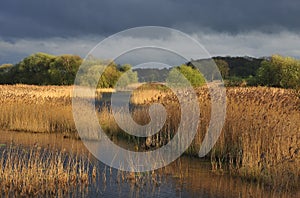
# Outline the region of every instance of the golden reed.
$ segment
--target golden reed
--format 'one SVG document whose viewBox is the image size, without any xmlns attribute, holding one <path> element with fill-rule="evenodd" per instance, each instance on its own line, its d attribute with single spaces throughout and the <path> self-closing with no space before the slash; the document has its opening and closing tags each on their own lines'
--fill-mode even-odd
<svg viewBox="0 0 300 198">
<path fill-rule="evenodd" d="M 223 171 L 229 171 L 233 174 L 242 176 L 249 179 L 258 181 L 277 189 L 286 189 L 299 188 L 300 179 L 300 100 L 294 91 L 285 89 L 260 87 L 234 87 L 226 89 L 227 105 L 226 121 L 217 143 L 208 156 L 211 160 L 212 170 Z M 0 127 L 11 130 L 21 130 L 37 132 L 57 132 L 76 135 L 76 130 L 72 116 L 71 99 L 70 95 L 72 87 L 43 87 L 18 85 L 16 86 L 1 86 L 0 95 Z M 180 119 L 180 110 L 177 98 L 167 90 L 148 90 L 138 89 L 133 94 L 131 100 L 134 105 L 147 106 L 154 102 L 159 102 L 166 106 L 167 112 L 170 115 L 162 130 L 151 138 L 151 150 L 166 143 L 175 135 Z M 205 87 L 196 89 L 199 98 L 200 112 L 200 123 L 195 139 L 186 153 L 196 155 L 207 130 L 210 119 L 210 95 Z M 116 124 L 110 111 L 105 108 L 99 112 L 99 122 L 111 137 L 124 134 Z M 149 123 L 149 116 L 146 108 L 137 108 L 132 113 L 134 120 L 141 124 Z M 141 139 L 139 146 L 145 146 L 146 139 Z"/>
</svg>

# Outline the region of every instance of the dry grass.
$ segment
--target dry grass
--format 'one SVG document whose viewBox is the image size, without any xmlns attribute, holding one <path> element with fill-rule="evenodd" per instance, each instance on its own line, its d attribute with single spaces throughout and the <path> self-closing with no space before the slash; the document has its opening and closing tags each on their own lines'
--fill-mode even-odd
<svg viewBox="0 0 300 198">
<path fill-rule="evenodd" d="M 300 180 L 300 99 L 293 91 L 275 88 L 254 87 L 250 88 L 243 88 L 227 88 L 227 108 L 226 121 L 219 139 L 213 150 L 209 154 L 212 164 L 212 169 L 220 172 L 229 170 L 233 174 L 240 175 L 247 178 L 263 182 L 273 188 L 282 189 L 299 188 Z M 0 127 L 13 130 L 22 130 L 40 132 L 65 132 L 72 133 L 76 131 L 72 116 L 70 95 L 66 94 L 72 87 L 40 87 L 19 85 L 17 86 L 1 86 L 0 109 Z M 161 131 L 152 137 L 147 149 L 155 149 L 169 141 L 175 135 L 180 119 L 180 110 L 176 97 L 167 90 L 144 89 L 134 92 L 131 102 L 138 105 L 147 106 L 154 102 L 159 102 L 165 105 L 169 116 L 166 123 Z M 187 153 L 197 155 L 210 120 L 210 96 L 206 88 L 200 88 L 195 91 L 199 97 L 200 112 L 200 123 L 197 134 Z M 100 124 L 112 135 L 124 134 L 116 124 L 110 111 L 106 109 L 99 112 Z M 132 114 L 134 119 L 139 123 L 144 124 L 149 122 L 149 116 L 146 108 L 137 108 Z M 137 140 L 145 147 L 146 138 Z M 50 92 L 57 92 L 62 94 L 48 96 Z M 31 89 L 36 90 L 36 95 Z"/>
<path fill-rule="evenodd" d="M 19 84 L 15 85 L 0 85 L 0 103 L 10 103 L 21 102 L 24 104 L 28 103 L 31 104 L 42 104 L 50 101 L 54 101 L 59 103 L 62 104 L 69 104 L 73 87 L 71 86 L 42 86 L 26 85 Z"/>
<path fill-rule="evenodd" d="M 40 86 L 18 85 L 6 86 L 0 85 L 0 128 L 10 130 L 14 130 L 36 132 L 57 132 L 69 134 L 75 134 L 76 130 L 72 115 L 71 96 L 72 87 L 46 86 Z"/>
<path fill-rule="evenodd" d="M 72 194 L 81 194 L 87 191 L 88 185 L 96 176 L 96 168 L 89 161 L 86 157 L 64 153 L 58 151 L 54 151 L 36 146 L 29 149 L 19 146 L 14 146 L 12 145 L 1 150 L 0 159 L 0 190 L 2 195 L 8 196 L 49 196 L 51 197 L 56 196 L 60 197 Z"/>
<path fill-rule="evenodd" d="M 44 86 L 22 85 L 0 85 L 0 128 L 7 130 L 52 133 L 62 133 L 69 136 L 78 138 L 72 112 L 72 96 L 73 86 Z M 91 93 L 89 89 L 82 89 L 81 93 L 88 97 Z M 96 97 L 100 99 L 99 91 L 104 91 L 113 92 L 113 89 L 107 89 L 103 90 L 97 90 Z"/>
<path fill-rule="evenodd" d="M 57 132 L 67 134 L 75 134 L 76 130 L 72 115 L 72 110 L 70 105 L 57 105 L 49 103 L 39 104 L 26 104 L 19 102 L 13 103 L 9 103 L 5 104 L 1 103 L 0 106 L 0 127 L 3 129 L 20 131 L 41 132 L 49 132 L 47 133 Z"/>
<path fill-rule="evenodd" d="M 219 159 L 226 159 L 230 164 L 232 171 L 249 178 L 261 181 L 270 186 L 279 190 L 283 189 L 300 188 L 300 152 L 298 152 L 300 148 L 300 117 L 299 108 L 300 101 L 291 90 L 287 90 L 271 88 L 235 88 L 228 90 L 227 95 L 228 101 L 226 122 L 224 128 L 222 136 L 219 142 L 220 150 Z"/>
<path fill-rule="evenodd" d="M 227 108 L 226 121 L 219 139 L 217 143 L 209 155 L 212 163 L 212 169 L 220 173 L 229 170 L 232 174 L 239 175 L 252 180 L 260 181 L 269 186 L 277 190 L 299 188 L 300 182 L 300 107 L 300 100 L 292 90 L 288 90 L 273 88 L 254 87 L 250 88 L 227 88 Z M 145 92 L 138 92 L 134 93 L 134 97 L 139 98 L 139 105 L 149 105 L 154 102 L 159 102 L 165 105 L 168 113 L 172 117 L 167 121 L 162 130 L 151 138 L 152 147 L 158 147 L 164 144 L 172 138 L 176 132 L 180 118 L 180 113 L 177 98 L 173 95 L 158 91 L 152 91 L 152 96 L 149 89 Z M 210 97 L 206 88 L 199 88 L 197 91 L 201 112 L 198 132 L 192 144 L 186 153 L 194 155 L 197 155 L 210 120 Z M 133 118 L 139 123 L 149 123 L 149 117 L 146 109 L 143 110 L 139 109 L 133 113 Z M 115 132 L 118 133 L 118 129 L 112 121 L 109 125 L 116 129 Z M 186 124 L 192 124 L 186 119 Z"/>
<path fill-rule="evenodd" d="M 150 86 L 142 85 L 132 92 L 131 102 L 136 105 L 143 105 L 158 101 L 162 98 L 165 97 L 171 93 L 170 89 L 164 88 L 163 86 L 155 87 L 155 85 Z"/>
</svg>

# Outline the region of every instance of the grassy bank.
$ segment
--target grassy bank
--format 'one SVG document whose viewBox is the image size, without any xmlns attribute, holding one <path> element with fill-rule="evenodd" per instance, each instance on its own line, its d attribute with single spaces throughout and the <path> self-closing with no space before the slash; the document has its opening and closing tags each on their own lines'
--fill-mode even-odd
<svg viewBox="0 0 300 198">
<path fill-rule="evenodd" d="M 217 143 L 208 156 L 211 160 L 212 170 L 220 172 L 227 171 L 235 175 L 263 183 L 277 190 L 300 188 L 300 101 L 293 91 L 275 88 L 254 87 L 250 88 L 228 88 L 226 93 L 227 99 L 227 108 L 226 121 Z M 41 87 L 17 85 L 19 86 L 1 86 L 0 96 L 0 127 L 11 130 L 22 130 L 36 132 L 56 132 L 75 135 L 76 131 L 72 115 L 71 99 L 70 94 L 71 87 Z M 132 102 L 146 107 L 154 102 L 159 102 L 165 105 L 169 117 L 161 131 L 148 139 L 148 146 L 145 138 L 135 139 L 138 147 L 148 147 L 154 149 L 167 143 L 176 133 L 180 119 L 180 110 L 177 98 L 166 90 L 155 90 L 147 89 L 134 92 Z M 197 155 L 210 120 L 210 96 L 206 88 L 200 88 L 195 91 L 199 97 L 200 113 L 200 124 L 195 139 L 186 154 Z M 111 137 L 122 136 L 130 139 L 131 137 L 122 132 L 116 124 L 110 111 L 102 109 L 99 113 L 99 122 Z M 131 114 L 137 123 L 144 124 L 150 122 L 147 108 L 138 108 Z"/>
</svg>

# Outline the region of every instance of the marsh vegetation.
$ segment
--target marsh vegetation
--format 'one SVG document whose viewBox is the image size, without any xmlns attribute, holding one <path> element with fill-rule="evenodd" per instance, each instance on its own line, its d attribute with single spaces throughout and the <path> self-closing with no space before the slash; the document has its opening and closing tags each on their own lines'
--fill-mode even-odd
<svg viewBox="0 0 300 198">
<path fill-rule="evenodd" d="M 30 158 L 30 160 L 19 162 L 22 164 L 35 165 L 35 162 L 41 162 L 40 165 L 34 166 L 30 169 L 30 174 L 21 178 L 17 176 L 29 170 L 12 172 L 14 171 L 10 170 L 21 165 L 6 166 L 5 172 L 13 174 L 9 176 L 12 182 L 6 182 L 9 180 L 1 180 L 1 190 L 2 196 L 8 195 L 12 196 L 17 195 L 23 195 L 16 190 L 20 189 L 24 196 L 36 196 L 51 197 L 55 196 L 62 197 L 72 197 L 76 196 L 85 197 L 160 197 L 165 195 L 175 197 L 236 197 L 240 196 L 245 197 L 299 197 L 299 191 L 285 191 L 279 192 L 265 187 L 254 182 L 249 182 L 237 177 L 233 177 L 227 174 L 217 174 L 211 170 L 211 165 L 209 161 L 187 156 L 183 156 L 166 167 L 154 171 L 142 173 L 135 173 L 120 171 L 109 167 L 96 160 L 89 153 L 81 141 L 64 137 L 60 134 L 37 133 L 33 134 L 27 132 L 1 131 L 3 137 L 0 141 L 0 148 L 2 156 L 12 152 L 11 157 L 6 156 L 7 161 L 22 159 L 27 159 L 31 155 L 44 155 L 46 159 L 50 159 L 51 167 L 47 170 L 41 169 L 41 171 L 56 173 L 61 172 L 62 175 L 54 174 L 50 175 L 46 174 L 42 176 L 39 172 L 35 172 L 37 167 L 42 168 L 43 166 L 48 167 L 48 163 L 44 164 L 40 158 Z M 72 179 L 76 178 L 76 183 L 69 184 L 67 179 L 59 180 L 60 176 L 65 175 L 67 178 L 73 174 Z M 48 180 L 55 181 L 51 187 L 41 188 L 42 182 Z M 67 162 L 71 163 L 71 166 L 67 165 L 62 169 L 57 165 L 62 165 L 58 157 Z M 78 165 L 77 168 L 82 170 L 83 182 L 81 180 L 80 172 L 74 172 L 76 161 Z M 12 185 L 23 180 L 20 186 Z M 30 184 L 26 178 L 32 178 Z M 88 173 L 88 180 L 85 179 Z M 13 158 L 13 156 L 18 156 L 18 158 Z M 40 187 L 36 191 L 36 186 Z M 16 179 L 12 178 L 14 175 Z"/>
<path fill-rule="evenodd" d="M 237 87 L 226 89 L 227 107 L 226 121 L 219 139 L 211 152 L 206 156 L 206 160 L 210 161 L 210 170 L 216 174 L 237 176 L 262 185 L 275 192 L 298 192 L 300 181 L 300 116 L 299 112 L 300 104 L 298 97 L 293 90 L 276 88 L 254 87 Z M 13 86 L 1 86 L 0 109 L 0 126 L 3 130 L 37 132 L 59 134 L 65 137 L 72 137 L 79 138 L 77 133 L 72 115 L 71 96 L 72 87 L 43 87 L 19 85 Z M 132 94 L 131 103 L 138 108 L 133 108 L 132 117 L 137 123 L 144 124 L 149 122 L 148 106 L 154 103 L 158 102 L 164 105 L 168 114 L 172 115 L 158 133 L 149 138 L 136 138 L 125 133 L 118 127 L 109 108 L 105 107 L 98 107 L 99 124 L 105 129 L 107 135 L 116 143 L 121 139 L 130 143 L 132 150 L 155 149 L 169 142 L 176 132 L 180 118 L 179 104 L 175 96 L 167 89 L 154 89 L 150 87 L 138 89 Z M 2 184 L 13 182 L 14 187 L 21 183 L 27 193 L 34 193 L 36 187 L 27 185 L 26 181 L 32 180 L 27 171 L 45 174 L 44 169 L 50 174 L 61 171 L 59 175 L 67 174 L 65 178 L 68 184 L 60 184 L 68 186 L 71 180 L 71 172 L 78 171 L 78 163 L 73 160 L 79 157 L 67 157 L 58 151 L 54 153 L 50 151 L 44 152 L 44 148 L 38 151 L 36 147 L 25 149 L 29 155 L 36 155 L 35 160 L 31 162 L 24 159 L 25 153 L 18 147 L 12 147 L 2 153 Z M 203 138 L 206 133 L 210 118 L 210 96 L 206 87 L 195 89 L 199 98 L 200 112 L 200 124 L 194 140 L 185 154 L 189 156 L 197 156 Z M 91 172 L 94 168 L 84 169 L 85 173 Z M 58 186 L 60 181 L 56 179 L 53 185 Z M 64 160 L 71 165 L 64 167 Z M 49 193 L 45 187 L 43 192 Z M 77 176 L 78 182 L 82 176 Z M 81 162 L 86 165 L 89 161 Z M 30 165 L 32 169 L 25 169 Z M 56 166 L 49 165 L 55 162 Z M 35 176 L 36 181 L 41 181 Z M 59 193 L 57 190 L 51 193 Z M 48 183 L 51 181 L 41 180 Z M 60 159 L 61 165 L 57 163 Z"/>
</svg>

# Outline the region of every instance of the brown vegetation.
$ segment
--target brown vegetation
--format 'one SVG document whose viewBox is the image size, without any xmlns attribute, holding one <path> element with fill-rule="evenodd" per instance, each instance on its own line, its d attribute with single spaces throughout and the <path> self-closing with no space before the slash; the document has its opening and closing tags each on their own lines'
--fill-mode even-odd
<svg viewBox="0 0 300 198">
<path fill-rule="evenodd" d="M 47 196 L 51 197 L 56 196 L 60 197 L 73 194 L 74 193 L 79 195 L 87 191 L 88 185 L 96 176 L 96 168 L 90 162 L 87 157 L 69 154 L 58 151 L 53 151 L 50 149 L 44 149 L 38 146 L 27 149 L 23 147 L 14 145 L 9 146 L 1 149 L 0 158 L 0 193 L 8 197 L 13 196 Z"/>
<path fill-rule="evenodd" d="M 209 154 L 213 170 L 220 172 L 229 170 L 233 174 L 259 181 L 279 190 L 284 189 L 299 188 L 300 180 L 300 104 L 299 97 L 291 90 L 274 88 L 256 87 L 251 88 L 245 87 L 241 88 L 227 88 L 227 108 L 226 121 L 219 139 L 213 150 Z M 62 132 L 75 133 L 75 126 L 72 117 L 71 101 L 70 96 L 66 94 L 59 97 L 47 97 L 50 87 L 28 87 L 20 86 L 2 86 L 0 101 L 0 127 L 12 130 L 25 130 L 39 132 Z M 176 97 L 166 90 L 149 90 L 138 90 L 133 94 L 132 102 L 146 107 L 154 102 L 159 102 L 165 105 L 169 116 L 162 130 L 151 138 L 151 149 L 164 145 L 175 135 L 180 119 L 180 110 Z M 200 112 L 200 124 L 195 138 L 187 153 L 197 155 L 210 120 L 210 96 L 206 88 L 200 88 L 195 91 L 199 97 Z M 99 114 L 99 122 L 111 136 L 115 135 L 124 134 L 116 124 L 110 110 L 102 110 Z M 132 113 L 134 120 L 141 124 L 150 122 L 147 108 L 139 108 Z M 29 89 L 40 89 L 36 92 L 38 96 L 31 95 Z M 55 92 L 61 88 L 52 86 L 51 90 Z M 145 139 L 139 139 L 140 145 L 144 146 Z M 46 99 L 41 103 L 42 94 Z M 70 86 L 61 89 L 70 89 Z"/>
<path fill-rule="evenodd" d="M 256 88 L 227 88 L 227 108 L 226 121 L 219 139 L 217 143 L 210 154 L 213 170 L 221 172 L 228 168 L 230 172 L 251 179 L 261 181 L 270 186 L 279 190 L 284 189 L 299 188 L 300 182 L 300 101 L 293 91 L 275 88 L 254 87 Z M 210 120 L 210 97 L 206 88 L 201 88 L 197 90 L 201 110 L 200 123 L 197 134 L 192 144 L 187 152 L 196 155 L 199 150 Z M 151 103 L 159 101 L 166 105 L 173 104 L 168 111 L 171 113 L 172 117 L 178 118 L 178 104 L 174 95 L 168 94 L 166 95 L 152 95 L 145 103 Z M 171 122 L 167 124 L 171 137 L 176 131 L 176 127 Z M 143 114 L 139 116 L 139 120 Z"/>
<path fill-rule="evenodd" d="M 13 86 L 0 86 L 0 127 L 3 129 L 36 132 L 58 132 L 71 134 L 70 132 L 74 133 L 76 131 L 72 115 L 71 106 L 71 87 L 43 86 L 44 87 L 34 86 L 17 85 Z"/>
</svg>

